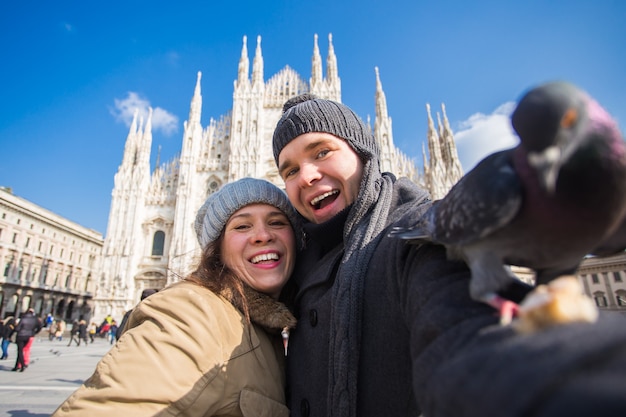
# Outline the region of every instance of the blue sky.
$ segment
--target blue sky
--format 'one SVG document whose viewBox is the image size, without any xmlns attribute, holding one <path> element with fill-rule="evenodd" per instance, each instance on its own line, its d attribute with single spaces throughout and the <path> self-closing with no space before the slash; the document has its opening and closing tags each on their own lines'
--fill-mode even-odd
<svg viewBox="0 0 626 417">
<path fill-rule="evenodd" d="M 306 80 L 310 77 L 314 33 L 319 35 L 319 48 L 325 61 L 329 32 L 332 36 L 342 85 L 342 99 L 363 118 L 374 117 L 375 69 L 377 65 L 386 96 L 396 145 L 421 165 L 422 145 L 426 132 L 426 102 L 436 114 L 443 102 L 454 131 L 461 160 L 466 171 L 487 153 L 516 144 L 507 118 L 515 102 L 526 89 L 543 82 L 557 79 L 571 81 L 588 91 L 616 118 L 623 133 L 626 119 L 626 1 L 590 1 L 423 1 L 327 0 L 219 1 L 32 1 L 24 0 L 0 2 L 0 156 L 0 186 L 11 187 L 15 194 L 86 227 L 106 233 L 113 178 L 120 163 L 128 130 L 128 110 L 137 105 L 155 108 L 153 131 L 153 163 L 160 145 L 162 163 L 179 152 L 197 72 L 202 71 L 203 125 L 229 111 L 244 34 L 248 37 L 248 49 L 252 60 L 257 35 L 261 35 L 266 80 L 288 64 Z"/>
</svg>

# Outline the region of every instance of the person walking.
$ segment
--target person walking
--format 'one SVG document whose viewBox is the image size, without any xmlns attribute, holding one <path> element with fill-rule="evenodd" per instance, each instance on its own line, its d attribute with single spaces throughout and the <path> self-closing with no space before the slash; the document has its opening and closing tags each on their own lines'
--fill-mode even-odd
<svg viewBox="0 0 626 417">
<path fill-rule="evenodd" d="M 59 319 L 58 321 L 57 319 L 57 328 L 55 334 L 55 336 L 58 341 L 62 341 L 63 339 L 63 335 L 65 331 L 66 327 L 66 323 L 63 319 Z"/>
<path fill-rule="evenodd" d="M 112 320 L 107 337 L 108 337 L 110 344 L 114 344 L 115 343 L 117 339 L 116 338 L 118 327 L 116 320 Z"/>
<path fill-rule="evenodd" d="M 74 320 L 70 333 L 70 340 L 67 346 L 69 346 L 68 347 L 72 345 L 72 342 L 76 342 L 77 346 L 80 344 L 79 331 L 79 324 L 78 320 Z"/>
<path fill-rule="evenodd" d="M 8 351 L 12 336 L 14 332 L 16 324 L 14 317 L 9 315 L 2 321 L 2 333 L 0 333 L 2 339 L 1 343 L 2 351 L 2 355 L 0 359 L 3 360 L 8 359 L 9 355 Z"/>
<path fill-rule="evenodd" d="M 47 327 L 51 326 L 54 321 L 52 314 L 48 313 L 45 320 L 45 326 L 43 327 Z"/>
<path fill-rule="evenodd" d="M 54 412 L 53 417 L 109 417 L 113 415 L 152 416 L 261 416 L 288 417 L 290 412 L 285 405 L 284 346 L 281 342 L 295 326 L 296 320 L 279 298 L 285 284 L 291 275 L 296 258 L 297 243 L 302 241 L 296 213 L 281 190 L 267 181 L 247 178 L 226 185 L 208 197 L 196 215 L 195 230 L 201 250 L 199 263 L 190 275 L 143 300 L 133 309 L 121 337 L 97 366 L 93 375 Z"/>
<path fill-rule="evenodd" d="M 77 336 L 78 340 L 77 342 L 77 346 L 80 346 L 81 341 L 84 341 L 84 346 L 88 346 L 87 331 L 87 325 L 85 320 L 80 320 L 78 323 L 78 332 Z"/>
<path fill-rule="evenodd" d="M 93 343 L 97 330 L 97 324 L 94 322 L 93 321 L 89 327 L 89 333 L 90 343 Z"/>
<path fill-rule="evenodd" d="M 12 371 L 17 371 L 24 372 L 28 365 L 25 360 L 24 353 L 24 348 L 29 341 L 42 329 L 42 323 L 39 318 L 35 316 L 33 308 L 29 308 L 26 313 L 23 314 L 18 323 L 15 329 L 16 335 L 16 342 L 18 350 L 16 363 Z"/>
</svg>

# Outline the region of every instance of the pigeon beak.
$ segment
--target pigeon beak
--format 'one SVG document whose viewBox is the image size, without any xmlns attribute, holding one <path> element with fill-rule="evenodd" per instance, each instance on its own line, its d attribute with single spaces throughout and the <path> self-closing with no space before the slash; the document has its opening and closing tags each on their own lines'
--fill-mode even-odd
<svg viewBox="0 0 626 417">
<path fill-rule="evenodd" d="M 528 152 L 528 162 L 535 170 L 538 176 L 538 180 L 545 191 L 549 194 L 554 194 L 559 171 L 561 166 L 561 149 L 557 146 L 551 146 L 540 152 Z"/>
</svg>

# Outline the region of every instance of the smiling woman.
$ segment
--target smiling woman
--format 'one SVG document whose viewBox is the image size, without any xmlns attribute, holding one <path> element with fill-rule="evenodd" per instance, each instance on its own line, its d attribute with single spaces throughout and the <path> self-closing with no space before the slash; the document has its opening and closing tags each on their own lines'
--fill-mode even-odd
<svg viewBox="0 0 626 417">
<path fill-rule="evenodd" d="M 124 333 L 108 354 L 101 360 L 92 376 L 55 411 L 54 416 L 106 416 L 122 414 L 138 416 L 166 415 L 193 416 L 289 416 L 285 402 L 284 352 L 280 347 L 280 337 L 295 326 L 295 318 L 277 298 L 292 273 L 296 257 L 297 243 L 301 241 L 297 216 L 283 192 L 267 181 L 246 178 L 227 185 L 210 195 L 197 214 L 195 228 L 202 252 L 198 267 L 189 277 L 146 298 L 131 313 Z"/>
</svg>

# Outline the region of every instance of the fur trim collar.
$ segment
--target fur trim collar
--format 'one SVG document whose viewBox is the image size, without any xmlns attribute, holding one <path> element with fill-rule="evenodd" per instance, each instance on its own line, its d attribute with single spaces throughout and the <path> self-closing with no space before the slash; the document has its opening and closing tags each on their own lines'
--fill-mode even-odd
<svg viewBox="0 0 626 417">
<path fill-rule="evenodd" d="M 285 329 L 294 329 L 297 321 L 286 305 L 276 300 L 265 294 L 260 293 L 244 284 L 244 294 L 247 300 L 249 313 L 251 321 L 262 327 L 271 334 L 280 334 Z M 220 294 L 241 311 L 242 307 L 235 302 L 231 289 L 223 289 Z"/>
</svg>

